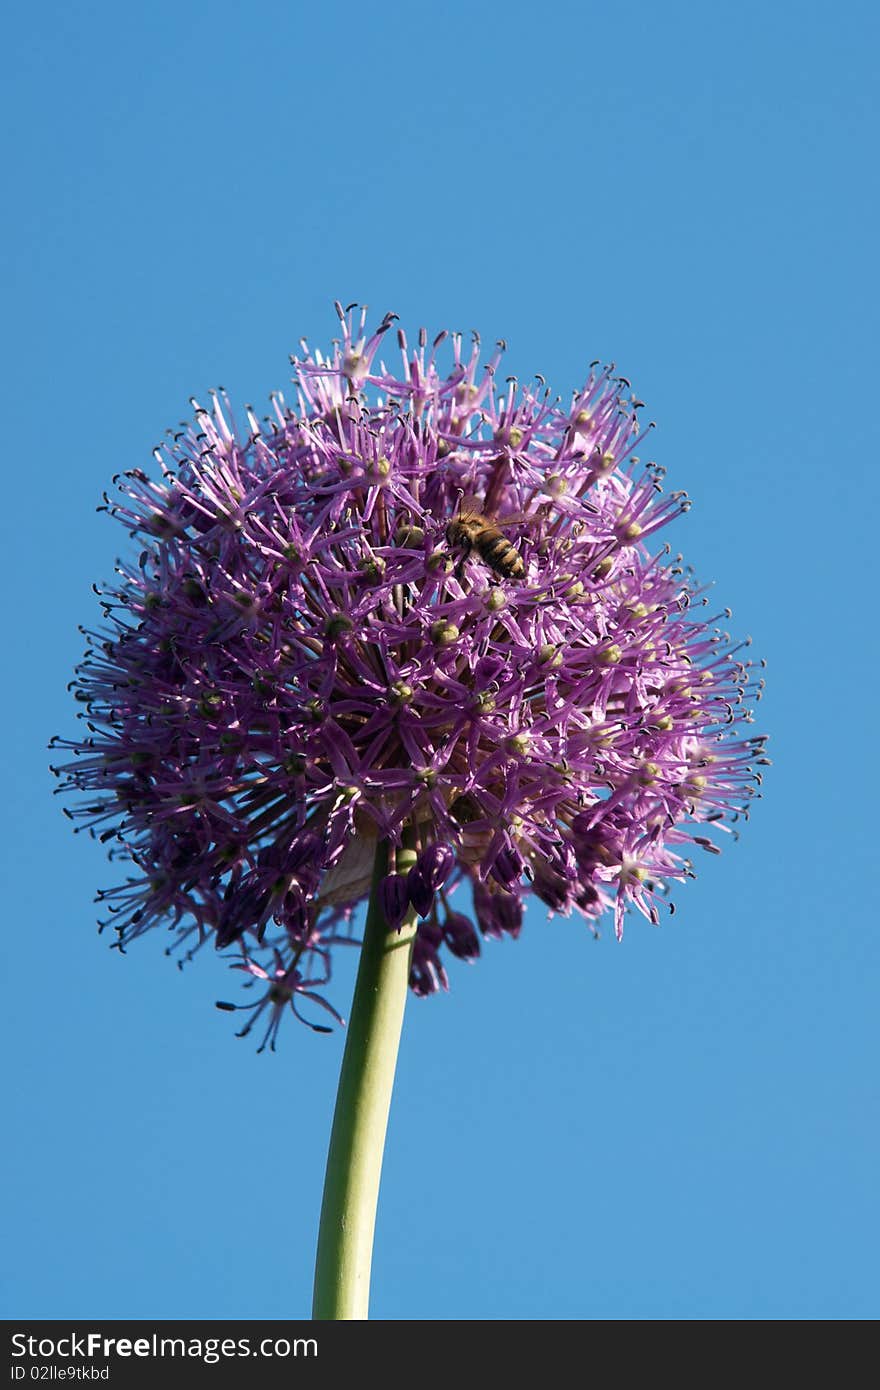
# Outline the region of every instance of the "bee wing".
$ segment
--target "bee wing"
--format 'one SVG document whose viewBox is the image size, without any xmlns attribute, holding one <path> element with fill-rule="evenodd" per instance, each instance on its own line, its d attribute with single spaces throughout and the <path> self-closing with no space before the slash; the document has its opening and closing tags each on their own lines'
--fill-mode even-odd
<svg viewBox="0 0 880 1390">
<path fill-rule="evenodd" d="M 459 506 L 458 516 L 476 516 L 497 526 L 514 525 L 525 523 L 533 523 L 542 519 L 542 506 L 528 512 L 522 511 L 507 513 L 502 516 L 487 511 L 483 499 L 475 495 L 471 494 L 462 497 Z"/>
<path fill-rule="evenodd" d="M 527 523 L 533 526 L 540 525 L 547 521 L 555 510 L 554 502 L 549 499 L 540 500 L 536 505 L 531 505 L 528 510 L 507 514 L 497 519 L 499 524 L 518 524 Z"/>
<path fill-rule="evenodd" d="M 486 516 L 483 500 L 474 494 L 462 495 L 459 505 L 458 512 L 459 516 Z"/>
</svg>

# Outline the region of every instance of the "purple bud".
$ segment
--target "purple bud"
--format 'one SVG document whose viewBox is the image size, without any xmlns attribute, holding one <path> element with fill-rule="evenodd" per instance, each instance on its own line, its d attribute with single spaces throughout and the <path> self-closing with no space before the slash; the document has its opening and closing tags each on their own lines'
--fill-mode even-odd
<svg viewBox="0 0 880 1390">
<path fill-rule="evenodd" d="M 434 891 L 421 869 L 421 865 L 417 863 L 409 872 L 407 876 L 407 882 L 409 898 L 420 917 L 425 917 L 430 911 L 434 901 Z"/>
<path fill-rule="evenodd" d="M 410 900 L 420 916 L 425 917 L 430 911 L 433 904 L 435 892 L 447 881 L 455 862 L 455 853 L 449 845 L 434 843 L 420 854 L 416 864 L 409 872 L 408 879 Z"/>
<path fill-rule="evenodd" d="M 437 890 L 446 882 L 453 868 L 455 861 L 455 854 L 451 847 L 445 844 L 433 843 L 419 856 L 417 867 L 432 890 Z"/>
<path fill-rule="evenodd" d="M 577 877 L 570 853 L 562 853 L 554 851 L 543 860 L 536 860 L 533 884 L 535 894 L 549 907 L 555 911 L 564 911 L 570 907 Z"/>
<path fill-rule="evenodd" d="M 410 900 L 407 883 L 407 875 L 391 874 L 382 879 L 379 886 L 379 899 L 388 928 L 398 931 L 406 914 Z"/>
<path fill-rule="evenodd" d="M 443 932 L 440 926 L 434 921 L 425 921 L 419 923 L 417 931 L 417 939 L 423 948 L 427 948 L 436 955 L 443 941 Z"/>
<path fill-rule="evenodd" d="M 554 912 L 564 912 L 570 903 L 570 886 L 568 882 L 556 875 L 545 875 L 538 872 L 534 884 L 534 893 Z"/>
<path fill-rule="evenodd" d="M 591 884 L 587 884 L 580 887 L 575 897 L 576 905 L 589 916 L 599 916 L 602 910 L 602 903 L 597 889 Z"/>
<path fill-rule="evenodd" d="M 231 913 L 225 912 L 216 929 L 214 945 L 216 950 L 222 950 L 230 945 L 244 933 L 247 924 L 235 918 Z"/>
<path fill-rule="evenodd" d="M 588 878 L 597 865 L 618 862 L 621 851 L 620 836 L 609 819 L 601 820 L 590 828 L 589 823 L 595 813 L 589 811 L 578 814 L 572 822 L 573 847 L 579 878 Z"/>
<path fill-rule="evenodd" d="M 522 900 L 519 896 L 509 893 L 498 894 L 498 917 L 503 931 L 515 938 L 520 934 L 523 920 L 523 907 Z"/>
<path fill-rule="evenodd" d="M 490 871 L 491 875 L 503 888 L 508 889 L 518 883 L 523 871 L 523 862 L 517 851 L 506 845 L 497 855 Z"/>
<path fill-rule="evenodd" d="M 311 831 L 306 831 L 295 838 L 291 843 L 286 860 L 286 868 L 289 873 L 295 873 L 300 868 L 306 865 L 316 870 L 320 865 L 323 843 L 321 837 Z"/>
<path fill-rule="evenodd" d="M 448 913 L 443 924 L 443 937 L 448 948 L 456 957 L 469 961 L 475 960 L 480 954 L 480 943 L 475 929 L 469 918 L 463 914 L 454 911 Z"/>
<path fill-rule="evenodd" d="M 409 980 L 410 987 L 416 995 L 424 997 L 437 992 L 441 989 L 448 989 L 448 976 L 437 954 L 437 946 L 440 941 L 434 942 L 434 932 L 425 932 L 420 925 L 414 946 L 413 957 Z"/>
<path fill-rule="evenodd" d="M 409 985 L 415 995 L 422 997 L 426 997 L 443 989 L 448 990 L 448 977 L 442 963 L 432 960 L 422 962 L 414 960 L 410 971 Z"/>
<path fill-rule="evenodd" d="M 259 868 L 293 874 L 304 862 L 319 864 L 322 845 L 322 839 L 312 832 L 306 831 L 290 840 L 275 841 L 263 847 L 256 858 Z"/>
<path fill-rule="evenodd" d="M 305 896 L 300 888 L 294 885 L 288 889 L 275 913 L 276 920 L 285 927 L 288 937 L 293 941 L 300 941 L 305 934 L 308 926 L 308 916 L 306 900 Z"/>
<path fill-rule="evenodd" d="M 517 938 L 521 929 L 523 912 L 521 899 L 518 895 L 490 888 L 479 881 L 474 882 L 474 904 L 478 923 L 484 935 L 488 937 L 499 938 L 505 933 Z"/>
<path fill-rule="evenodd" d="M 253 872 L 229 884 L 226 890 L 216 933 L 215 949 L 223 949 L 249 930 L 256 930 L 257 938 L 261 940 L 270 913 L 271 893 L 263 884 L 259 875 Z"/>
</svg>

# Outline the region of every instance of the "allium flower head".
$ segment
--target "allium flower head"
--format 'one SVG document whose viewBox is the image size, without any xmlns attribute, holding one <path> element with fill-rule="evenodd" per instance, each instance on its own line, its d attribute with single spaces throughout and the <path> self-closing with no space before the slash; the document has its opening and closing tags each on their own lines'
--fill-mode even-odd
<svg viewBox="0 0 880 1390">
<path fill-rule="evenodd" d="M 210 941 L 261 989 L 244 1031 L 262 1014 L 272 1043 L 285 1006 L 333 1008 L 323 996 L 335 946 L 352 938 L 352 911 L 368 895 L 377 845 L 388 844 L 388 872 L 378 887 L 388 922 L 396 927 L 412 905 L 421 917 L 410 982 L 418 995 L 448 986 L 444 956 L 474 961 L 482 937 L 518 936 L 528 895 L 594 929 L 608 912 L 619 936 L 629 905 L 654 922 L 670 884 L 691 875 L 690 845 L 716 849 L 705 830 L 745 813 L 763 744 L 740 730 L 750 720 L 750 665 L 703 611 L 706 599 L 657 534 L 689 504 L 682 493 L 663 494 L 660 469 L 635 455 L 646 436 L 627 382 L 596 364 L 568 407 L 543 387 L 498 380 L 502 343 L 481 367 L 479 342 L 421 334 L 414 350 L 397 331 L 402 363 L 395 371 L 378 358 L 393 315 L 367 337 L 366 319 L 339 309 L 342 334 L 328 358 L 316 351 L 295 359 L 294 398 L 272 397 L 272 417 L 237 422 L 223 393 L 156 452 L 158 476 L 135 469 L 116 480 L 122 497 L 106 506 L 134 535 L 138 549 L 101 597 L 106 626 L 92 634 L 74 685 L 88 730 L 62 769 L 63 789 L 86 793 L 70 813 L 131 863 L 127 881 L 102 894 L 122 947 L 156 926 L 170 927 L 183 958 Z M 415 866 L 402 873 L 396 857 L 405 835 L 419 853 Z"/>
</svg>

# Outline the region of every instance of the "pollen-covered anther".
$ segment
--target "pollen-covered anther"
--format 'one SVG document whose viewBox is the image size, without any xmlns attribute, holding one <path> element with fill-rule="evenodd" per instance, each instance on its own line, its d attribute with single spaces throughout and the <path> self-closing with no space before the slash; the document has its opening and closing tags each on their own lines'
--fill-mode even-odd
<svg viewBox="0 0 880 1390">
<path fill-rule="evenodd" d="M 391 471 L 391 463 L 385 456 L 381 456 L 375 459 L 371 459 L 366 463 L 365 471 L 368 477 L 383 480 L 387 478 Z"/>
<path fill-rule="evenodd" d="M 692 774 L 686 778 L 682 784 L 682 788 L 684 792 L 694 798 L 701 796 L 705 791 L 708 784 L 708 779 L 704 776 L 700 774 Z"/>
<path fill-rule="evenodd" d="M 192 602 L 198 604 L 209 602 L 210 598 L 204 585 L 193 576 L 187 576 L 184 580 L 182 586 L 182 590 L 185 596 Z"/>
<path fill-rule="evenodd" d="M 415 524 L 404 522 L 399 525 L 395 534 L 395 542 L 398 547 L 405 549 L 419 549 L 424 545 L 425 533 L 423 528 Z"/>
<path fill-rule="evenodd" d="M 204 718 L 210 718 L 215 715 L 223 702 L 223 696 L 218 692 L 207 692 L 199 701 L 197 707 L 199 714 Z"/>
<path fill-rule="evenodd" d="M 375 581 L 381 580 L 385 573 L 387 566 L 385 559 L 381 556 L 377 555 L 371 555 L 359 561 L 358 566 L 359 570 L 369 579 Z"/>
<path fill-rule="evenodd" d="M 475 384 L 468 382 L 463 382 L 455 387 L 454 396 L 455 401 L 460 404 L 473 401 L 479 393 L 479 389 Z"/>
<path fill-rule="evenodd" d="M 361 352 L 351 351 L 345 355 L 342 365 L 342 369 L 346 377 L 352 379 L 357 376 L 363 360 Z"/>
<path fill-rule="evenodd" d="M 448 646 L 457 642 L 460 636 L 460 631 L 457 625 L 441 619 L 431 624 L 430 630 L 431 638 L 437 645 Z"/>
<path fill-rule="evenodd" d="M 429 572 L 434 573 L 444 569 L 449 573 L 454 567 L 454 563 L 448 552 L 441 548 L 435 548 L 427 558 L 426 565 Z"/>
<path fill-rule="evenodd" d="M 325 634 L 331 641 L 344 634 L 352 631 L 355 625 L 353 619 L 346 614 L 341 612 L 336 612 L 326 621 L 325 628 Z"/>
<path fill-rule="evenodd" d="M 649 876 L 648 872 L 644 867 L 637 863 L 629 860 L 625 857 L 623 862 L 620 867 L 619 876 L 620 881 L 623 885 L 632 884 L 640 884 L 645 883 Z"/>
<path fill-rule="evenodd" d="M 396 681 L 391 687 L 389 693 L 389 697 L 392 704 L 399 706 L 406 706 L 410 704 L 414 696 L 414 690 L 412 686 L 403 681 Z"/>
<path fill-rule="evenodd" d="M 604 579 L 610 572 L 613 566 L 613 560 L 611 556 L 605 556 L 595 567 L 592 572 L 592 578 L 597 581 Z"/>
</svg>

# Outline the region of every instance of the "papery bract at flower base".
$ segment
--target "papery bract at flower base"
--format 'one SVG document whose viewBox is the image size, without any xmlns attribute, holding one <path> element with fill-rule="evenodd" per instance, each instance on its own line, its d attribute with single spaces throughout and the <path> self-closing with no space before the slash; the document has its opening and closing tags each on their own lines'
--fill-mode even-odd
<svg viewBox="0 0 880 1390">
<path fill-rule="evenodd" d="M 377 360 L 390 317 L 370 336 L 340 309 L 341 337 L 328 359 L 315 352 L 295 361 L 294 399 L 274 398 L 271 418 L 235 421 L 225 396 L 195 410 L 194 423 L 157 451 L 158 477 L 136 468 L 118 480 L 122 498 L 106 505 L 134 535 L 139 549 L 102 597 L 106 627 L 94 634 L 75 683 L 89 729 L 61 771 L 64 789 L 86 793 L 71 813 L 133 866 L 127 882 L 102 894 L 122 946 L 156 926 L 169 926 L 186 957 L 208 942 L 229 950 L 250 980 L 267 986 L 252 1016 L 266 1012 L 272 1042 L 283 1010 L 322 1001 L 335 947 L 352 938 L 351 911 L 368 893 L 379 838 L 392 848 L 383 902 L 399 922 L 410 900 L 421 916 L 411 984 L 422 995 L 447 985 L 441 950 L 472 960 L 479 949 L 461 886 L 473 887 L 475 921 L 486 936 L 518 935 L 528 895 L 592 928 L 610 910 L 619 934 L 628 905 L 654 921 L 669 884 L 691 874 L 688 846 L 712 847 L 704 828 L 744 814 L 763 744 L 740 733 L 755 686 L 734 645 L 699 612 L 705 600 L 674 558 L 653 549 L 656 532 L 688 506 L 683 493 L 662 494 L 659 469 L 635 457 L 646 435 L 624 381 L 595 368 L 567 408 L 545 391 L 497 381 L 498 349 L 481 369 L 478 342 L 467 354 L 454 334 L 447 369 L 438 365 L 445 334 L 411 348 L 398 332 L 402 363 L 397 372 Z M 464 498 L 486 518 L 465 552 L 450 549 Z M 420 857 L 404 881 L 394 863 L 407 826 Z M 501 563 L 512 546 L 522 564 Z"/>
</svg>

